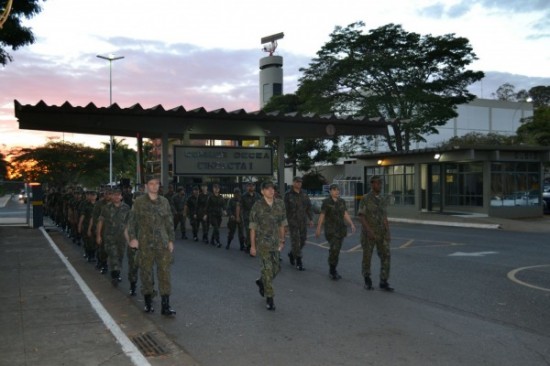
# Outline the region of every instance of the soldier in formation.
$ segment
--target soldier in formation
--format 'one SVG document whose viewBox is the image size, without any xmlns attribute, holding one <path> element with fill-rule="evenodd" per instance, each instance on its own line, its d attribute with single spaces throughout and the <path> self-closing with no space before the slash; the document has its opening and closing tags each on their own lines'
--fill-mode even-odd
<svg viewBox="0 0 550 366">
<path fill-rule="evenodd" d="M 122 193 L 120 189 L 116 188 L 111 191 L 111 201 L 102 207 L 98 220 L 96 231 L 96 241 L 99 246 L 103 246 L 107 254 L 108 264 L 110 271 L 112 284 L 116 287 L 121 280 L 120 276 L 124 254 L 128 243 L 126 229 L 130 211 L 130 206 L 123 202 Z"/>
<path fill-rule="evenodd" d="M 171 276 L 170 271 L 173 258 L 175 235 L 173 223 L 173 217 L 170 205 L 167 199 L 159 194 L 160 180 L 155 175 L 147 178 L 147 193 L 136 199 L 132 208 L 127 229 L 130 247 L 139 249 L 139 263 L 141 283 L 141 291 L 144 297 L 145 306 L 144 311 L 151 314 L 154 310 L 152 301 L 155 294 L 154 283 L 154 269 L 156 268 L 158 286 L 161 297 L 161 315 L 172 316 L 177 313 L 170 307 L 171 283 Z"/>
<path fill-rule="evenodd" d="M 195 242 L 198 241 L 198 236 L 199 224 L 200 220 L 198 211 L 199 199 L 199 186 L 193 186 L 192 190 L 192 194 L 186 201 L 186 212 L 189 219 L 192 230 L 193 239 Z"/>
<path fill-rule="evenodd" d="M 236 232 L 237 232 L 239 240 L 240 246 L 240 251 L 244 250 L 245 243 L 246 239 L 244 234 L 243 225 L 241 218 L 241 191 L 239 188 L 235 188 L 233 192 L 233 196 L 228 202 L 226 211 L 228 216 L 228 235 L 227 240 L 226 249 L 229 249 Z"/>
<path fill-rule="evenodd" d="M 176 230 L 179 224 L 180 227 L 181 238 L 187 240 L 186 231 L 186 216 L 187 218 L 186 209 L 186 198 L 185 191 L 182 187 L 178 187 L 177 192 L 172 199 L 173 206 L 175 210 L 174 221 L 174 230 Z"/>
<path fill-rule="evenodd" d="M 254 256 L 258 255 L 261 262 L 261 276 L 256 281 L 260 295 L 266 297 L 266 309 L 275 311 L 273 281 L 280 271 L 280 253 L 284 247 L 284 242 L 285 228 L 288 224 L 284 204 L 282 200 L 274 197 L 275 191 L 273 183 L 268 181 L 262 183 L 261 193 L 264 197 L 255 203 L 250 213 L 250 222 L 249 226 L 251 242 L 250 255 Z"/>
<path fill-rule="evenodd" d="M 209 241 L 208 237 L 209 229 L 209 225 L 207 213 L 208 202 L 211 195 L 208 191 L 208 187 L 206 183 L 201 185 L 201 190 L 198 196 L 197 209 L 197 216 L 199 225 L 202 227 L 202 241 L 207 245 Z"/>
<path fill-rule="evenodd" d="M 223 197 L 220 193 L 220 187 L 218 184 L 214 184 L 212 189 L 213 193 L 209 197 L 207 201 L 206 210 L 206 217 L 202 218 L 212 226 L 212 235 L 210 240 L 210 244 L 215 245 L 219 248 L 221 247 L 220 236 L 219 230 L 221 225 L 222 217 L 225 212 L 225 201 Z"/>
<path fill-rule="evenodd" d="M 386 199 L 381 194 L 382 178 L 376 175 L 371 177 L 370 181 L 371 191 L 364 195 L 360 203 L 358 215 L 362 225 L 361 245 L 363 250 L 362 269 L 364 280 L 366 290 L 373 290 L 371 275 L 371 263 L 373 250 L 375 246 L 381 263 L 379 288 L 390 292 L 394 290 L 388 282 L 390 273 L 390 242 L 391 238 L 389 224 L 386 211 L 387 203 Z"/>
<path fill-rule="evenodd" d="M 348 223 L 353 233 L 355 232 L 356 228 L 348 213 L 345 201 L 340 196 L 340 190 L 338 184 L 331 184 L 329 188 L 330 196 L 322 201 L 321 212 L 319 216 L 316 232 L 316 237 L 320 236 L 324 224 L 325 237 L 329 244 L 329 254 L 328 258 L 329 270 L 329 277 L 334 280 L 339 280 L 341 277 L 337 270 L 339 256 L 344 238 L 347 236 L 347 230 L 346 223 Z"/>
<path fill-rule="evenodd" d="M 290 264 L 296 267 L 300 271 L 304 271 L 303 260 L 303 250 L 307 237 L 307 226 L 314 227 L 313 221 L 312 206 L 309 197 L 306 192 L 302 190 L 302 177 L 294 177 L 291 189 L 285 193 L 284 200 L 288 222 L 289 222 L 288 229 L 289 228 L 291 243 L 291 251 L 288 253 Z"/>
<path fill-rule="evenodd" d="M 249 218 L 251 210 L 255 203 L 261 199 L 261 196 L 256 191 L 256 187 L 254 182 L 247 182 L 247 191 L 242 195 L 240 207 L 240 219 L 242 220 L 246 236 L 246 244 L 244 249 L 248 254 L 250 251 L 250 246 L 251 248 L 249 225 Z"/>
</svg>

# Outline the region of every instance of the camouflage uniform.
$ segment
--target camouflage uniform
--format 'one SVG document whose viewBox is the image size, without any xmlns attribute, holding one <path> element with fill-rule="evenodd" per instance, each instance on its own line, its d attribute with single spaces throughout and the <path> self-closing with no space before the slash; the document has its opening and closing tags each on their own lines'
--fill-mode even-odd
<svg viewBox="0 0 550 366">
<path fill-rule="evenodd" d="M 157 268 L 158 282 L 159 289 L 161 296 L 170 295 L 171 291 L 170 269 L 172 261 L 172 254 L 168 248 L 168 242 L 175 242 L 175 234 L 173 224 L 173 218 L 169 202 L 165 197 L 159 195 L 157 199 L 153 202 L 146 193 L 136 199 L 131 210 L 128 227 L 129 240 L 137 239 L 139 243 L 138 255 L 141 281 L 141 291 L 143 295 L 154 295 L 153 268 L 155 264 Z"/>
<path fill-rule="evenodd" d="M 284 202 L 286 209 L 286 213 L 289 224 L 290 237 L 291 241 L 291 253 L 293 257 L 299 260 L 302 258 L 302 250 L 305 245 L 307 237 L 307 232 L 308 220 L 312 221 L 313 219 L 311 202 L 307 194 L 302 189 L 299 193 L 291 189 L 285 193 Z"/>
<path fill-rule="evenodd" d="M 198 195 L 191 195 L 186 201 L 187 214 L 189 218 L 190 223 L 192 230 L 193 240 L 197 241 L 198 236 L 199 222 L 201 220 L 198 216 Z"/>
<path fill-rule="evenodd" d="M 206 209 L 207 211 L 208 222 L 212 227 L 212 236 L 210 242 L 212 244 L 218 244 L 218 247 L 221 246 L 220 241 L 220 236 L 219 231 L 221 224 L 223 213 L 225 206 L 225 201 L 223 197 L 219 194 L 211 194 L 208 200 Z"/>
<path fill-rule="evenodd" d="M 363 251 L 362 268 L 363 277 L 370 277 L 371 273 L 371 260 L 374 247 L 377 247 L 377 253 L 381 261 L 380 278 L 380 282 L 385 282 L 389 279 L 390 271 L 390 243 L 388 239 L 388 233 L 386 229 L 385 221 L 387 217 L 386 209 L 387 205 L 386 199 L 380 196 L 376 196 L 372 191 L 362 197 L 359 208 L 358 215 L 363 216 L 366 220 L 372 232 L 374 239 L 369 239 L 365 228 L 363 228 L 361 238 L 361 243 Z"/>
<path fill-rule="evenodd" d="M 103 206 L 97 222 L 102 222 L 102 236 L 103 244 L 108 257 L 108 265 L 112 273 L 116 272 L 119 276 L 122 267 L 122 263 L 127 242 L 124 233 L 128 220 L 131 207 L 122 201 L 118 207 L 112 203 L 109 203 Z"/>
<path fill-rule="evenodd" d="M 206 243 L 208 243 L 209 223 L 208 218 L 204 221 L 204 216 L 207 215 L 207 210 L 208 202 L 211 196 L 210 192 L 204 193 L 201 191 L 199 194 L 197 204 L 197 215 L 198 225 L 202 225 L 202 240 Z"/>
<path fill-rule="evenodd" d="M 182 239 L 187 239 L 186 234 L 186 219 L 185 214 L 186 198 L 185 194 L 180 194 L 178 191 L 178 194 L 175 194 L 172 199 L 172 203 L 175 210 L 174 221 L 174 230 L 176 230 L 179 223 L 180 227 L 181 235 Z"/>
<path fill-rule="evenodd" d="M 343 240 L 347 235 L 347 228 L 344 217 L 347 210 L 346 203 L 342 198 L 339 198 L 335 201 L 331 196 L 322 201 L 321 213 L 325 215 L 324 224 L 324 230 L 326 239 L 329 243 L 329 250 L 328 265 L 336 267 L 338 264 L 340 251 L 342 246 Z"/>
<path fill-rule="evenodd" d="M 95 237 L 92 235 L 88 235 L 88 231 L 90 227 L 90 219 L 92 218 L 92 214 L 94 210 L 95 202 L 93 203 L 87 199 L 83 205 L 81 210 L 82 226 L 81 230 L 81 234 L 84 244 L 85 256 L 88 262 L 91 262 L 95 260 L 95 256 L 96 248 Z"/>
<path fill-rule="evenodd" d="M 246 239 L 246 251 L 249 251 L 251 245 L 250 240 L 249 224 L 250 222 L 249 218 L 250 214 L 252 208 L 256 202 L 262 199 L 261 195 L 255 191 L 251 195 L 251 193 L 247 191 L 242 195 L 241 200 L 241 210 L 240 212 L 241 220 L 245 229 Z"/>
<path fill-rule="evenodd" d="M 95 203 L 94 208 L 92 215 L 92 237 L 95 238 L 97 228 L 97 224 L 102 211 L 103 207 L 109 203 L 104 197 Z M 104 245 L 96 246 L 97 250 L 96 255 L 97 253 L 97 261 L 96 268 L 100 269 L 103 274 L 108 270 L 107 263 L 107 258 L 108 254 L 107 253 Z"/>
<path fill-rule="evenodd" d="M 280 271 L 279 250 L 278 250 L 280 241 L 279 234 L 279 227 L 288 225 L 284 203 L 281 199 L 274 198 L 273 203 L 271 206 L 262 198 L 254 204 L 250 213 L 249 222 L 249 229 L 255 230 L 255 237 L 257 254 L 261 261 L 261 280 L 263 284 L 266 298 L 274 298 L 274 292 L 272 284 L 273 280 Z"/>
<path fill-rule="evenodd" d="M 233 238 L 237 229 L 241 250 L 245 249 L 244 248 L 245 238 L 242 219 L 237 222 L 237 208 L 240 207 L 241 199 L 234 196 L 228 201 L 227 208 L 227 213 L 229 217 L 227 227 L 228 225 L 228 235 L 227 250 L 230 244 Z"/>
</svg>

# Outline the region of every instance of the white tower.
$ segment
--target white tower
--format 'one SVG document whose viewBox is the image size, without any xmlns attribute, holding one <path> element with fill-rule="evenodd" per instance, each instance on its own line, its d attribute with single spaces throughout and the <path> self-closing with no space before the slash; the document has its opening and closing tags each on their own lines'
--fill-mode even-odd
<svg viewBox="0 0 550 366">
<path fill-rule="evenodd" d="M 277 46 L 277 40 L 284 38 L 284 32 L 261 38 L 261 44 L 264 45 L 262 50 L 269 53 L 269 56 L 261 58 L 259 63 L 260 69 L 260 108 L 262 108 L 268 103 L 272 96 L 283 94 L 283 58 L 280 56 L 272 56 Z"/>
</svg>

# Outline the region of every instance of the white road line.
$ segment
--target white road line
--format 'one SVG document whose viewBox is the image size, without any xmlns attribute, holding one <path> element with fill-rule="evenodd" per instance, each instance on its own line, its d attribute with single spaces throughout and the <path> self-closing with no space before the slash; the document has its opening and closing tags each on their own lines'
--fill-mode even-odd
<svg viewBox="0 0 550 366">
<path fill-rule="evenodd" d="M 96 312 L 121 346 L 123 351 L 131 360 L 134 365 L 139 366 L 152 366 L 148 361 L 121 329 L 103 306 L 68 260 L 65 257 L 46 231 L 43 226 L 39 228 L 48 241 L 54 251 L 59 257 L 72 275 L 77 283 Z"/>
<path fill-rule="evenodd" d="M 524 270 L 542 267 L 549 267 L 550 265 L 546 264 L 548 265 L 540 265 L 524 267 L 515 269 L 511 271 L 507 274 L 507 277 L 512 281 L 524 286 L 544 291 L 550 292 L 550 288 L 541 287 L 530 284 L 519 280 L 515 277 L 517 273 Z"/>
</svg>

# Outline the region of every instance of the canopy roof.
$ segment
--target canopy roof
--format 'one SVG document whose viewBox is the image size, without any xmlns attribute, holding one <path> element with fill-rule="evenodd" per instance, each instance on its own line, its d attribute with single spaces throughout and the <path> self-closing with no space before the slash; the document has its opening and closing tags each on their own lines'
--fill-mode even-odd
<svg viewBox="0 0 550 366">
<path fill-rule="evenodd" d="M 314 138 L 330 138 L 332 133 L 337 136 L 344 135 L 388 135 L 388 125 L 397 121 L 395 120 L 387 121 L 382 118 L 356 117 L 339 117 L 333 114 L 325 115 L 298 113 L 265 112 L 261 111 L 247 112 L 242 109 L 227 112 L 224 108 L 210 111 L 200 108 L 187 110 L 182 106 L 166 110 L 162 105 L 144 109 L 139 103 L 127 108 L 120 108 L 116 103 L 108 107 L 98 107 L 91 103 L 84 107 L 74 106 L 67 102 L 60 106 L 48 105 L 42 100 L 35 105 L 24 105 L 14 100 L 15 115 L 18 120 L 20 129 L 134 137 L 138 134 L 146 138 L 157 138 L 166 133 L 169 138 L 178 138 L 187 133 L 190 139 L 235 139 L 255 137 Z"/>
</svg>

